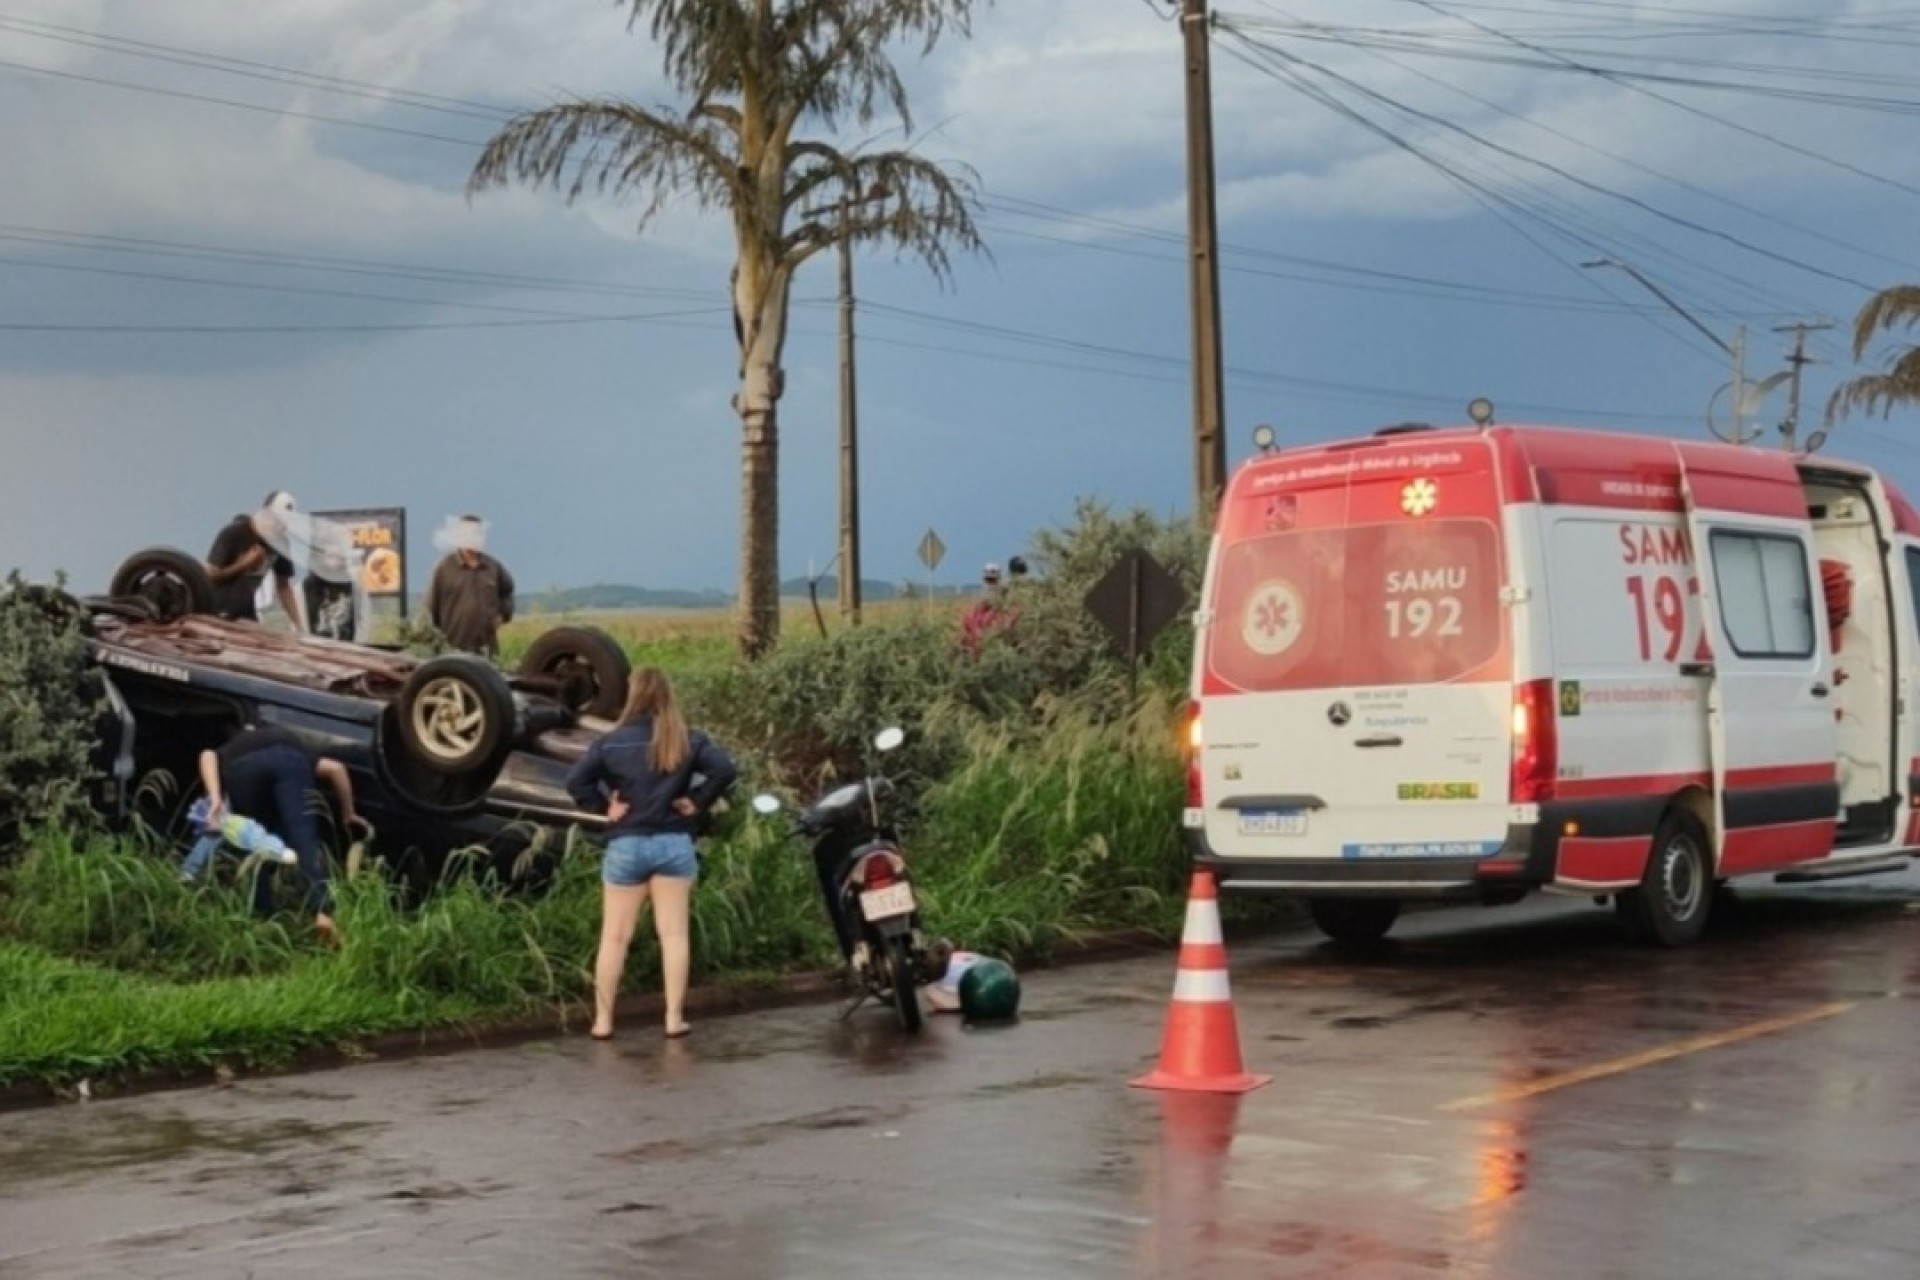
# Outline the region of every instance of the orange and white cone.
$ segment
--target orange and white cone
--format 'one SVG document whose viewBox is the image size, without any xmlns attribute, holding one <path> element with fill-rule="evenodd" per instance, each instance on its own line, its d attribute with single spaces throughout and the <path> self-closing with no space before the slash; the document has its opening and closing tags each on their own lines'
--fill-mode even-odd
<svg viewBox="0 0 1920 1280">
<path fill-rule="evenodd" d="M 1130 1082 L 1134 1087 L 1242 1094 L 1269 1082 L 1272 1076 L 1252 1074 L 1244 1070 L 1232 1001 L 1215 884 L 1211 871 L 1196 867 L 1189 895 L 1172 1000 L 1168 1013 L 1158 1068 Z"/>
</svg>

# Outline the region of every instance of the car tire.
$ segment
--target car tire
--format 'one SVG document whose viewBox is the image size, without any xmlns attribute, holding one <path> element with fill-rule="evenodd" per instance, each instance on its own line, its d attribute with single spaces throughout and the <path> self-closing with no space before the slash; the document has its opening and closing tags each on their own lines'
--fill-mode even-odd
<svg viewBox="0 0 1920 1280">
<path fill-rule="evenodd" d="M 1658 825 L 1640 885 L 1619 894 L 1615 900 L 1620 918 L 1635 942 L 1674 949 L 1697 941 L 1705 931 L 1717 896 L 1712 864 L 1712 852 L 1705 827 L 1692 813 L 1677 808 L 1668 812 Z"/>
<path fill-rule="evenodd" d="M 214 605 L 213 584 L 205 566 L 196 558 L 174 548 L 156 547 L 137 552 L 123 561 L 112 577 L 109 594 L 118 597 L 142 598 L 149 603 L 160 621 L 173 621 L 189 615 L 212 613 Z"/>
<path fill-rule="evenodd" d="M 432 774 L 443 777 L 469 777 L 480 773 L 489 784 L 513 747 L 516 711 L 512 693 L 501 673 L 485 660 L 465 655 L 448 655 L 425 661 L 409 675 L 396 701 L 398 735 L 411 760 Z"/>
<path fill-rule="evenodd" d="M 1398 900 L 1383 898 L 1332 898 L 1316 897 L 1308 900 L 1308 911 L 1316 927 L 1338 947 L 1357 950 L 1378 946 L 1396 921 L 1401 908 Z"/>
<path fill-rule="evenodd" d="M 544 683 L 551 680 L 557 687 L 553 697 L 576 714 L 607 719 L 617 718 L 624 705 L 632 667 L 626 653 L 612 636 L 596 627 L 566 626 L 551 629 L 535 639 L 519 663 L 516 675 Z"/>
</svg>

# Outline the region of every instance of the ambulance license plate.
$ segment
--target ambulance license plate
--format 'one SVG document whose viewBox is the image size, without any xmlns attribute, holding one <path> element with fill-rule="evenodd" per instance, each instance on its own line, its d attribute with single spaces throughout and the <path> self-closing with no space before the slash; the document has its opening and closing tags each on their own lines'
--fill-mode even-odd
<svg viewBox="0 0 1920 1280">
<path fill-rule="evenodd" d="M 912 913 L 916 905 L 910 884 L 900 883 L 881 889 L 861 893 L 860 899 L 863 915 L 866 920 L 871 921 Z"/>
<path fill-rule="evenodd" d="M 1243 810 L 1238 813 L 1238 830 L 1241 835 L 1256 836 L 1291 836 L 1304 835 L 1307 830 L 1307 812 L 1302 809 L 1286 810 Z"/>
</svg>

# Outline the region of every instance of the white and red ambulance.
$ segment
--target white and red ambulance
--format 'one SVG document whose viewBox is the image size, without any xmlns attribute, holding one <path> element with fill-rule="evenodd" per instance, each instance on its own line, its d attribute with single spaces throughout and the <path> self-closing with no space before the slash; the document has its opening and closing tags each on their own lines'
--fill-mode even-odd
<svg viewBox="0 0 1920 1280">
<path fill-rule="evenodd" d="M 1234 474 L 1218 515 L 1196 627 L 1193 740 L 1185 821 L 1194 855 L 1229 889 L 1302 894 L 1322 931 L 1344 943 L 1378 940 L 1408 899 L 1509 902 L 1536 888 L 1612 898 L 1635 935 L 1671 946 L 1699 937 L 1721 881 L 1756 873 L 1810 880 L 1899 869 L 1920 849 L 1911 673 L 1920 659 L 1920 514 L 1874 471 L 1843 462 L 1729 445 L 1568 429 L 1496 426 L 1458 429 L 1393 428 L 1369 438 L 1257 455 Z"/>
</svg>

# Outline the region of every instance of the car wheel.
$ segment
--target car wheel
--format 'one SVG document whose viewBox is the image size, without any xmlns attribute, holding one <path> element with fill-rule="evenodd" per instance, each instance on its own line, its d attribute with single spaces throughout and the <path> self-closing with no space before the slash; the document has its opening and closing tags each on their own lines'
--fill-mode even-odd
<svg viewBox="0 0 1920 1280">
<path fill-rule="evenodd" d="M 1668 812 L 1656 829 L 1652 849 L 1640 885 L 1616 896 L 1617 910 L 1630 935 L 1637 941 L 1667 947 L 1685 946 L 1698 940 L 1706 928 L 1716 895 L 1710 847 L 1705 828 L 1693 814 L 1679 809 Z"/>
<path fill-rule="evenodd" d="M 1338 946 L 1357 949 L 1374 946 L 1380 943 L 1396 921 L 1400 910 L 1400 902 L 1390 899 L 1368 898 L 1316 898 L 1308 900 L 1309 914 L 1318 929 Z"/>
<path fill-rule="evenodd" d="M 544 688 L 552 687 L 555 699 L 577 714 L 609 719 L 617 717 L 624 706 L 631 666 L 626 653 L 612 636 L 596 627 L 555 627 L 536 638 L 521 660 L 516 674 Z"/>
<path fill-rule="evenodd" d="M 197 559 L 173 548 L 157 547 L 135 553 L 122 562 L 111 580 L 110 595 L 141 598 L 149 602 L 159 620 L 172 621 L 193 614 L 204 614 L 213 612 L 213 585 L 204 565 Z"/>
<path fill-rule="evenodd" d="M 447 655 L 424 662 L 410 674 L 400 693 L 397 706 L 399 735 L 411 758 L 435 775 L 491 774 L 499 768 L 512 748 L 515 712 L 512 693 L 501 674 L 487 662 L 467 655 Z"/>
</svg>

